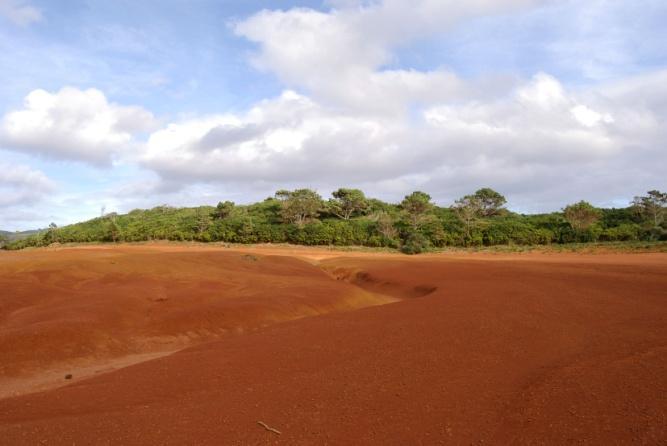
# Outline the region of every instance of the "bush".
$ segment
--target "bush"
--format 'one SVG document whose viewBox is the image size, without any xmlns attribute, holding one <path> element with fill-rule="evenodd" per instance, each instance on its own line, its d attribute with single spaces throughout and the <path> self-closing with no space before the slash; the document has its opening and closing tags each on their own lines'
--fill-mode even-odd
<svg viewBox="0 0 667 446">
<path fill-rule="evenodd" d="M 599 239 L 603 241 L 635 241 L 639 239 L 641 228 L 638 224 L 622 224 L 618 226 L 605 229 L 602 232 Z"/>
<path fill-rule="evenodd" d="M 430 247 L 428 239 L 422 234 L 418 232 L 414 232 L 407 235 L 405 240 L 401 246 L 401 252 L 410 255 L 417 254 L 427 251 Z"/>
<path fill-rule="evenodd" d="M 544 228 L 537 228 L 527 222 L 516 217 L 507 217 L 505 218 L 492 219 L 486 227 L 482 231 L 483 244 L 489 246 L 505 244 L 534 245 L 550 244 L 554 238 L 554 234 L 551 230 Z"/>
</svg>

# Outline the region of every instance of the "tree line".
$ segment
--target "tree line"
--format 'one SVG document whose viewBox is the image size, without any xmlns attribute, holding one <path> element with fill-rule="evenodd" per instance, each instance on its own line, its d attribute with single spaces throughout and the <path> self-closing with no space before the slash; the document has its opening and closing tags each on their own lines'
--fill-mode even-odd
<svg viewBox="0 0 667 446">
<path fill-rule="evenodd" d="M 514 213 L 507 209 L 505 196 L 490 188 L 482 188 L 457 200 L 449 207 L 436 206 L 428 193 L 417 191 L 409 194 L 399 203 L 387 203 L 367 196 L 359 189 L 339 188 L 326 200 L 312 189 L 280 190 L 262 202 L 246 205 L 238 205 L 230 201 L 220 202 L 214 207 L 176 208 L 165 205 L 146 210 L 137 209 L 123 215 L 112 213 L 88 221 L 59 228 L 53 223 L 47 230 L 26 239 L 4 242 L 4 249 L 18 249 L 31 246 L 45 246 L 53 243 L 167 240 L 244 243 L 288 243 L 308 245 L 352 245 L 395 248 L 407 253 L 418 253 L 434 248 L 449 246 L 537 245 L 610 241 L 667 240 L 667 223 L 665 219 L 667 193 L 654 190 L 636 198 L 624 209 L 599 209 L 585 201 L 574 203 L 557 212 L 528 215 Z"/>
</svg>

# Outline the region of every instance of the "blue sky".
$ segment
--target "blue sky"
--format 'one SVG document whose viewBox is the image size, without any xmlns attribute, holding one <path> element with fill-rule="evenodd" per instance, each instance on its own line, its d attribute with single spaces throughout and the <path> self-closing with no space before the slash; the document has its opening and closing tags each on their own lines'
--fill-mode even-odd
<svg viewBox="0 0 667 446">
<path fill-rule="evenodd" d="M 68 1 L 0 0 L 0 228 L 14 230 L 68 223 L 97 216 L 102 208 L 119 212 L 166 203 L 177 205 L 214 204 L 221 200 L 252 202 L 285 187 L 313 187 L 326 196 L 338 186 L 358 186 L 374 196 L 393 201 L 416 189 L 425 189 L 442 206 L 480 187 L 490 186 L 507 195 L 511 209 L 525 212 L 553 210 L 583 198 L 601 206 L 620 206 L 651 188 L 666 189 L 667 49 L 667 2 L 655 0 L 540 1 L 532 0 L 295 1 Z"/>
</svg>

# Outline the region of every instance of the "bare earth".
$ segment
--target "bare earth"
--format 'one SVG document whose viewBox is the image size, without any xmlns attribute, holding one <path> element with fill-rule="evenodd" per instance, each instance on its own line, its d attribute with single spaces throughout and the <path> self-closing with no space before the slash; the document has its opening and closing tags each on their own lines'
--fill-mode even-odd
<svg viewBox="0 0 667 446">
<path fill-rule="evenodd" d="M 388 254 L 348 253 L 318 249 L 271 247 L 239 249 L 169 245 L 120 246 L 0 252 L 0 445 L 47 444 L 174 444 L 246 445 L 251 444 L 417 445 L 422 444 L 667 444 L 667 254 L 443 254 L 412 257 Z"/>
</svg>

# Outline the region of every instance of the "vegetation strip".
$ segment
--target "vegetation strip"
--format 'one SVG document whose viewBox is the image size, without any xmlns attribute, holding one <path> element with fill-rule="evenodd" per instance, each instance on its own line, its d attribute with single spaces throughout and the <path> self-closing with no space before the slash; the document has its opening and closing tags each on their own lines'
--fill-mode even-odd
<svg viewBox="0 0 667 446">
<path fill-rule="evenodd" d="M 533 246 L 602 242 L 650 242 L 667 240 L 665 213 L 667 193 L 654 190 L 636 199 L 626 208 L 599 209 L 584 201 L 569 205 L 559 212 L 528 215 L 511 212 L 505 206 L 506 198 L 492 189 L 484 188 L 463 197 L 447 208 L 436 206 L 427 193 L 419 191 L 408 194 L 400 204 L 392 204 L 368 197 L 360 190 L 339 188 L 327 202 L 311 189 L 283 190 L 261 202 L 248 205 L 237 205 L 231 201 L 220 202 L 216 207 L 176 208 L 164 205 L 148 210 L 134 210 L 124 215 L 112 213 L 84 222 L 59 228 L 53 223 L 48 229 L 26 237 L 0 240 L 0 244 L 6 249 L 46 246 L 55 243 L 107 242 L 165 240 L 237 243 L 287 243 L 305 245 L 358 246 L 393 248 L 409 254 L 450 247 Z"/>
</svg>

